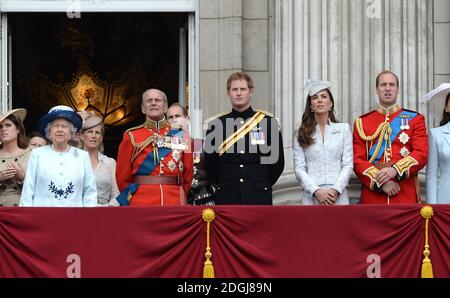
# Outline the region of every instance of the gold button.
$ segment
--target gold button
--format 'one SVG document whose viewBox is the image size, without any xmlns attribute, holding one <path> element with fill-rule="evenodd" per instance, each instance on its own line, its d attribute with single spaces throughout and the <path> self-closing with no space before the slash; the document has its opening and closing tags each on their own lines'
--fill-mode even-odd
<svg viewBox="0 0 450 298">
<path fill-rule="evenodd" d="M 244 121 L 241 121 L 240 124 L 243 125 L 244 123 Z"/>
<path fill-rule="evenodd" d="M 240 182 L 243 183 L 244 181 L 244 179 L 240 179 Z"/>
</svg>

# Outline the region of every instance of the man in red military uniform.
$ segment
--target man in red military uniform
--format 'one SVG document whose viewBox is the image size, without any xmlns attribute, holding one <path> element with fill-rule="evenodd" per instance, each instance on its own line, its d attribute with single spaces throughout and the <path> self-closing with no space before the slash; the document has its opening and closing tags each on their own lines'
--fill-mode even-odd
<svg viewBox="0 0 450 298">
<path fill-rule="evenodd" d="M 142 100 L 142 111 L 147 118 L 144 124 L 130 129 L 125 132 L 118 153 L 116 175 L 118 186 L 121 192 L 118 198 L 120 205 L 143 206 L 175 206 L 186 205 L 186 196 L 190 188 L 193 175 L 193 159 L 191 151 L 191 141 L 188 133 L 179 128 L 172 128 L 166 119 L 164 114 L 167 110 L 167 97 L 161 90 L 151 89 L 144 92 Z"/>
<path fill-rule="evenodd" d="M 354 171 L 362 183 L 361 204 L 397 204 L 420 203 L 420 194 L 417 173 L 426 165 L 428 152 L 427 133 L 424 117 L 419 113 L 401 108 L 397 103 L 397 99 L 399 91 L 399 81 L 397 76 L 389 71 L 384 71 L 378 75 L 376 82 L 379 105 L 378 109 L 362 116 L 355 121 L 353 136 L 354 162 Z"/>
</svg>

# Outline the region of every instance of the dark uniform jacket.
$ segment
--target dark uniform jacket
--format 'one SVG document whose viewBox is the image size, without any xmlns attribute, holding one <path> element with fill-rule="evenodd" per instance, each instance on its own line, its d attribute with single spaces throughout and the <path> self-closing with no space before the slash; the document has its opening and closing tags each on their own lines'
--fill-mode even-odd
<svg viewBox="0 0 450 298">
<path fill-rule="evenodd" d="M 192 139 L 193 158 L 194 170 L 194 175 L 192 180 L 192 184 L 188 194 L 188 203 L 191 205 L 214 205 L 214 196 L 215 188 L 213 184 L 212 184 L 205 168 L 205 164 L 203 148 L 203 139 Z"/>
<path fill-rule="evenodd" d="M 258 111 L 264 113 L 264 119 L 224 153 L 220 156 L 219 148 L 222 143 L 243 126 L 257 113 L 251 107 L 242 113 L 233 109 L 232 112 L 209 122 L 204 146 L 205 152 L 205 164 L 207 172 L 212 182 L 218 186 L 215 196 L 215 204 L 220 205 L 272 205 L 272 188 L 284 170 L 284 156 L 282 138 L 278 123 L 275 119 L 266 112 Z M 268 163 L 263 159 L 270 156 L 275 157 L 274 162 Z M 227 130 L 227 118 L 229 123 L 236 124 Z M 209 147 L 214 147 L 214 153 Z M 271 135 L 275 133 L 275 138 Z"/>
</svg>

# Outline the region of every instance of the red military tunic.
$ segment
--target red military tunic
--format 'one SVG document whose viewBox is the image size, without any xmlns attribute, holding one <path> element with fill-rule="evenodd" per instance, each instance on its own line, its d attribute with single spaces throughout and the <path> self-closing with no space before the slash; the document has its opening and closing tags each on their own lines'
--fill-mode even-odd
<svg viewBox="0 0 450 298">
<path fill-rule="evenodd" d="M 355 121 L 353 136 L 354 164 L 354 171 L 362 183 L 361 204 L 404 204 L 420 202 L 420 194 L 417 175 L 420 170 L 426 165 L 428 152 L 427 134 L 424 116 L 415 112 L 403 109 L 397 105 L 387 109 L 382 107 L 362 116 Z M 392 166 L 397 172 L 397 177 L 392 180 L 400 185 L 401 190 L 397 195 L 390 197 L 381 190 L 382 185 L 378 185 L 374 178 L 378 171 L 386 166 Z"/>
<path fill-rule="evenodd" d="M 121 192 L 128 192 L 127 188 L 131 185 L 137 185 L 137 190 L 133 193 L 128 194 L 129 202 L 130 206 L 175 206 L 186 205 L 187 195 L 191 185 L 193 174 L 193 158 L 191 150 L 191 141 L 188 133 L 177 129 L 178 133 L 176 138 L 172 136 L 170 124 L 165 119 L 158 122 L 149 120 L 142 125 L 131 129 L 125 132 L 118 152 L 116 176 L 118 186 Z M 175 177 L 182 178 L 182 185 L 168 184 L 145 184 L 145 178 L 150 177 Z M 144 183 L 140 183 L 135 180 L 139 175 L 139 178 L 144 177 Z M 141 174 L 146 171 L 152 171 L 144 176 Z M 161 156 L 168 152 L 167 156 Z"/>
</svg>

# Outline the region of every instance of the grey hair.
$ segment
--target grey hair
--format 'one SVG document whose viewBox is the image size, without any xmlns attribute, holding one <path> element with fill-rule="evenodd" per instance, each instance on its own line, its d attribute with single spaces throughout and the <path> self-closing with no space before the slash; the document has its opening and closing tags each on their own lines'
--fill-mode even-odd
<svg viewBox="0 0 450 298">
<path fill-rule="evenodd" d="M 149 89 L 143 92 L 142 97 L 142 103 L 144 100 L 144 95 L 148 92 L 152 91 L 156 91 L 160 93 L 162 95 L 164 102 L 167 108 L 168 106 L 168 99 L 166 93 L 161 90 L 153 88 Z"/>
<path fill-rule="evenodd" d="M 51 137 L 50 131 L 52 126 L 55 121 L 59 119 L 63 119 L 67 121 L 69 125 L 68 124 L 71 134 L 71 140 L 75 134 L 76 134 L 77 130 L 73 124 L 71 122 L 64 118 L 57 118 L 47 124 L 45 128 L 45 134 L 46 138 L 52 142 Z"/>
</svg>

